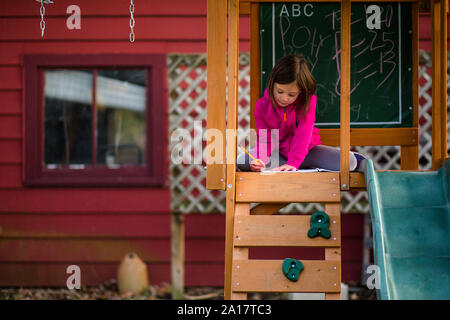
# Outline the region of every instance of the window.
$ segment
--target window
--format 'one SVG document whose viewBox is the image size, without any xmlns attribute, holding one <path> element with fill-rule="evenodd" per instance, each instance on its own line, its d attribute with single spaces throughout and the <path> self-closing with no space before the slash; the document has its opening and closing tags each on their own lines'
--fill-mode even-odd
<svg viewBox="0 0 450 320">
<path fill-rule="evenodd" d="M 166 139 L 165 128 L 166 117 L 165 98 L 165 55 L 24 55 L 25 76 L 26 130 L 25 141 L 25 184 L 31 186 L 155 186 L 164 184 L 165 178 Z"/>
</svg>

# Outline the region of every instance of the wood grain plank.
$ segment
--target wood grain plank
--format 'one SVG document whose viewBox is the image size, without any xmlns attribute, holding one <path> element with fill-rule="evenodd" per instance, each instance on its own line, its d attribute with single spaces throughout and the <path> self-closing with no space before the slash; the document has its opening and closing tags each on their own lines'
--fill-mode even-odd
<svg viewBox="0 0 450 320">
<path fill-rule="evenodd" d="M 20 164 L 22 160 L 22 143 L 21 139 L 15 139 L 11 140 L 0 140 L 0 165 L 3 164 Z"/>
<path fill-rule="evenodd" d="M 441 29 L 440 39 L 441 45 L 440 58 L 441 74 L 440 81 L 439 83 L 441 87 L 440 92 L 442 93 L 440 105 L 441 135 L 441 145 L 440 166 L 443 165 L 448 155 L 447 140 L 447 83 L 447 72 L 444 71 L 447 70 L 447 49 L 448 41 L 447 43 L 448 23 L 448 17 L 447 13 L 449 4 L 448 1 L 441 1 L 440 22 L 440 31 Z"/>
<path fill-rule="evenodd" d="M 239 232 L 237 229 L 236 221 L 234 225 L 233 244 L 233 261 L 240 260 L 248 260 L 249 255 L 249 251 L 248 247 L 239 247 Z M 236 204 L 235 220 L 237 219 L 249 217 L 250 211 L 250 206 L 247 202 L 243 204 Z M 230 299 L 235 300 L 243 300 L 247 299 L 247 293 L 239 293 L 232 291 Z M 230 282 L 234 277 L 234 273 L 239 272 L 238 269 L 233 268 L 231 277 Z"/>
<path fill-rule="evenodd" d="M 2 90 L 18 90 L 22 88 L 21 75 L 22 70 L 21 70 L 20 66 L 2 66 L 4 67 L 0 67 L 0 88 L 2 88 Z"/>
<path fill-rule="evenodd" d="M 242 292 L 338 292 L 340 289 L 340 266 L 333 261 L 315 260 L 301 260 L 304 266 L 304 270 L 301 273 L 297 282 L 293 282 L 287 279 L 282 272 L 282 264 L 283 260 L 235 260 L 232 267 L 238 270 L 234 275 L 233 280 L 233 291 Z"/>
<path fill-rule="evenodd" d="M 350 145 L 355 146 L 380 146 L 384 145 L 389 146 L 401 145 L 410 146 L 417 146 L 419 132 L 417 128 L 350 128 Z M 323 144 L 333 146 L 339 146 L 339 129 L 319 129 L 319 133 Z"/>
<path fill-rule="evenodd" d="M 21 105 L 22 100 L 21 98 L 22 92 L 20 89 L 12 90 L 4 90 L 4 88 L 0 89 L 0 101 L 2 102 L 0 106 L 0 114 L 9 115 L 18 115 L 22 113 L 22 103 Z"/>
<path fill-rule="evenodd" d="M 256 129 L 256 125 L 254 115 L 254 111 L 256 103 L 260 96 L 260 62 L 260 33 L 259 18 L 260 12 L 258 3 L 251 3 L 250 28 L 250 94 L 250 129 Z"/>
<path fill-rule="evenodd" d="M 151 238 L 170 238 L 170 214 L 160 214 L 136 215 L 131 213 L 123 214 L 109 214 L 105 213 L 99 214 L 66 214 L 62 213 L 58 214 L 0 214 L 1 235 L 2 239 L 31 239 L 35 238 L 58 239 L 70 238 L 75 239 L 85 238 L 96 239 L 104 238 L 115 239 L 140 238 L 144 237 Z"/>
<path fill-rule="evenodd" d="M 206 44 L 206 38 L 201 40 L 188 38 L 171 40 L 172 39 L 149 39 L 145 41 L 136 40 L 132 45 L 124 39 L 118 40 L 105 40 L 100 38 L 96 40 L 85 40 L 59 41 L 52 46 L 51 54 L 65 54 L 68 52 L 75 54 L 111 54 L 111 52 L 118 52 L 126 54 L 151 54 L 158 53 L 175 54 L 173 53 L 181 54 L 204 53 L 207 51 Z M 0 56 L 0 65 L 12 65 L 19 66 L 21 62 L 21 56 L 23 53 L 42 54 L 48 53 L 48 42 L 30 41 L 19 41 L 15 42 L 2 42 L 1 45 L 4 50 Z M 245 52 L 249 52 L 249 43 L 248 39 L 241 38 L 240 42 L 241 50 Z M 249 23 L 248 19 L 242 18 L 241 24 L 245 24 Z"/>
<path fill-rule="evenodd" d="M 20 114 L 16 115 L 0 115 L 0 139 L 17 139 L 22 138 L 22 130 L 21 132 L 22 124 L 22 118 Z"/>
<path fill-rule="evenodd" d="M 287 205 L 287 203 L 261 203 L 254 207 L 250 212 L 251 215 L 271 215 L 278 212 L 281 209 Z"/>
<path fill-rule="evenodd" d="M 40 188 L 36 189 L 1 190 L 0 195 L 0 213 L 81 213 L 85 214 L 94 213 L 134 213 L 139 214 L 170 213 L 170 189 L 132 188 Z"/>
<path fill-rule="evenodd" d="M 412 5 L 412 70 L 413 88 L 412 86 L 413 93 L 413 127 L 419 131 L 419 66 L 419 16 L 418 3 L 414 2 Z M 404 170 L 419 170 L 419 146 L 418 133 L 415 139 L 416 144 L 409 146 L 401 145 L 401 168 Z"/>
<path fill-rule="evenodd" d="M 437 0 L 431 0 L 430 6 L 431 6 L 432 41 L 432 107 L 432 152 L 432 170 L 437 170 L 440 166 L 441 148 L 442 144 L 440 111 L 441 101 L 441 87 L 440 83 L 441 79 L 441 61 L 440 57 L 442 44 L 440 35 L 441 31 L 440 15 L 441 1 Z"/>
<path fill-rule="evenodd" d="M 349 190 L 349 170 L 350 128 L 350 67 L 351 45 L 350 41 L 351 25 L 351 11 L 350 0 L 341 0 L 341 56 L 340 67 L 341 71 L 340 78 L 340 148 L 340 184 L 342 190 Z"/>
<path fill-rule="evenodd" d="M 81 282 L 82 286 L 96 286 L 117 278 L 117 270 L 120 260 L 109 263 L 82 263 L 74 261 L 66 263 L 45 263 L 41 264 L 19 263 L 0 263 L 0 285 L 5 287 L 14 286 L 47 287 L 59 287 L 66 288 L 66 283 L 67 279 L 70 275 L 66 273 L 67 267 L 70 265 L 75 264 L 79 266 L 81 271 Z M 164 263 L 151 263 L 147 264 L 150 283 L 153 285 L 163 285 L 170 282 L 170 262 Z M 198 273 L 198 269 L 194 268 L 190 268 L 188 276 L 189 277 Z"/>
<path fill-rule="evenodd" d="M 130 15 L 115 17 L 100 17 L 90 16 L 82 18 L 81 26 L 82 30 L 69 30 L 66 26 L 66 17 L 56 17 L 46 16 L 46 27 L 44 36 L 44 40 L 49 41 L 75 41 L 79 40 L 88 41 L 104 41 L 108 40 L 113 41 L 122 41 L 130 44 L 129 39 L 130 29 L 129 25 Z M 136 36 L 136 41 L 153 41 L 157 40 L 176 41 L 184 41 L 188 40 L 202 41 L 206 41 L 206 21 L 205 16 L 135 16 L 136 25 L 134 29 Z M 39 23 L 36 28 L 36 17 L 29 17 L 19 18 L 12 17 L 0 19 L 0 41 L 10 42 L 25 41 L 41 41 L 41 34 L 39 28 Z M 249 23 L 249 16 L 240 18 L 249 28 L 243 28 L 240 34 L 241 40 L 249 40 L 250 36 Z M 18 25 L 22 26 L 19 28 L 15 27 Z M 111 27 L 112 25 L 121 27 Z"/>
<path fill-rule="evenodd" d="M 22 183 L 21 168 L 22 168 L 20 164 L 3 164 L 1 165 L 0 166 L 0 188 L 20 188 L 24 185 Z"/>
<path fill-rule="evenodd" d="M 228 301 L 231 297 L 231 277 L 232 265 L 233 243 L 233 228 L 235 211 L 236 199 L 235 195 L 236 191 L 236 151 L 237 139 L 236 135 L 237 129 L 238 84 L 239 80 L 238 56 L 239 52 L 239 0 L 228 0 L 228 93 L 227 126 L 227 137 L 226 152 L 227 156 L 226 175 L 226 226 L 225 261 L 225 275 L 224 298 Z M 232 158 L 232 162 L 227 160 Z"/>
<path fill-rule="evenodd" d="M 303 202 L 340 202 L 339 177 L 339 173 L 333 172 L 303 173 L 305 172 L 277 172 L 265 174 L 250 172 L 238 172 L 236 186 L 236 201 L 239 202 Z"/>
<path fill-rule="evenodd" d="M 0 262 L 5 263 L 26 262 L 30 263 L 73 262 L 83 263 L 88 262 L 109 262 L 120 261 L 126 253 L 135 252 L 146 262 L 169 262 L 171 258 L 170 253 L 170 242 L 168 239 L 150 239 L 117 239 L 113 240 L 107 239 L 63 239 L 59 240 L 51 239 L 3 239 L 0 243 Z"/>
<path fill-rule="evenodd" d="M 329 229 L 331 233 L 331 239 L 326 239 L 321 237 L 309 238 L 307 234 L 310 227 L 310 215 L 289 216 L 278 215 L 276 216 L 244 216 L 235 218 L 234 246 L 245 247 L 259 246 L 264 247 L 276 246 L 305 247 L 339 247 L 341 244 L 339 222 L 332 215 L 330 219 Z"/>
<path fill-rule="evenodd" d="M 325 260 L 335 263 L 341 270 L 341 248 L 325 248 Z M 333 213 L 333 218 L 338 222 L 337 225 L 338 230 L 336 232 L 341 235 L 341 226 L 340 222 L 341 218 L 340 211 L 340 204 L 325 204 L 325 211 L 328 212 Z M 325 300 L 341 300 L 341 292 L 340 294 L 341 288 L 340 284 L 341 282 L 341 272 L 339 272 L 337 281 L 339 292 L 333 293 L 325 293 Z"/>
<path fill-rule="evenodd" d="M 83 16 L 81 23 L 81 30 L 69 30 L 66 26 L 66 16 L 45 16 L 46 26 L 44 37 L 45 40 L 91 40 L 99 39 L 107 40 L 121 40 L 129 42 L 130 26 L 129 28 L 130 14 L 117 17 L 103 17 Z M 151 17 L 147 16 L 141 17 L 135 16 L 136 25 L 134 30 L 136 34 L 136 41 L 155 39 L 193 39 L 202 40 L 206 39 L 206 20 L 204 17 L 192 16 L 185 16 Z M 41 34 L 39 31 L 39 24 L 36 29 L 36 17 L 27 17 L 21 18 L 9 17 L 0 20 L 0 41 L 15 41 L 19 40 L 26 41 L 41 40 Z M 124 27 L 117 27 L 111 28 L 112 25 Z M 22 26 L 19 28 L 15 27 L 18 25 Z"/>
<path fill-rule="evenodd" d="M 171 214 L 171 267 L 172 299 L 184 299 L 185 274 L 185 233 L 184 216 L 181 214 Z"/>
<path fill-rule="evenodd" d="M 364 190 L 366 189 L 365 178 L 363 173 L 357 172 L 350 172 L 350 188 L 353 189 L 357 189 Z"/>
<path fill-rule="evenodd" d="M 218 190 L 225 190 L 226 166 L 225 167 L 226 151 L 226 78 L 227 64 L 226 57 L 227 47 L 226 36 L 227 28 L 226 13 L 227 9 L 225 1 L 208 0 L 207 31 L 207 126 L 207 151 L 215 145 L 214 154 L 206 151 L 207 174 L 206 185 L 207 189 Z M 208 137 L 211 132 L 217 132 L 219 135 Z"/>
<path fill-rule="evenodd" d="M 192 0 L 188 1 L 182 0 L 172 0 L 167 2 L 155 0 L 149 0 L 141 2 L 135 2 L 135 17 L 151 15 L 152 16 L 175 16 L 180 15 L 184 16 L 191 15 L 206 15 L 206 2 L 203 0 Z M 80 7 L 82 16 L 115 16 L 119 15 L 126 16 L 130 16 L 129 8 L 130 2 L 124 1 L 113 2 L 104 0 L 90 1 L 92 0 L 78 0 L 75 4 Z M 39 4 L 31 5 L 25 1 L 17 1 L 14 6 L 2 1 L 0 4 L 0 17 L 16 16 L 20 17 L 29 16 L 36 16 L 39 12 Z M 45 16 L 63 16 L 67 18 L 69 16 L 66 12 L 68 6 L 74 3 L 68 0 L 61 0 L 49 5 L 45 5 L 46 11 Z"/>
</svg>

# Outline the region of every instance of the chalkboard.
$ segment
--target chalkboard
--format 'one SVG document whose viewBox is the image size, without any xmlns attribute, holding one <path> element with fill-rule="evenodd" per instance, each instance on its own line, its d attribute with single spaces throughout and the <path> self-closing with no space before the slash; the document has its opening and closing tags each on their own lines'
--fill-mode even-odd
<svg viewBox="0 0 450 320">
<path fill-rule="evenodd" d="M 352 127 L 411 127 L 413 115 L 412 78 L 412 14 L 411 3 L 351 3 L 351 75 L 350 118 Z M 276 61 L 287 54 L 302 53 L 307 60 L 318 85 L 316 94 L 318 99 L 316 118 L 318 127 L 339 127 L 340 117 L 340 3 L 265 3 L 260 5 L 261 81 L 261 96 L 267 84 L 267 79 Z M 377 28 L 373 28 L 372 12 L 366 10 L 369 5 L 378 5 L 381 14 Z M 371 23 L 367 25 L 367 17 Z"/>
</svg>

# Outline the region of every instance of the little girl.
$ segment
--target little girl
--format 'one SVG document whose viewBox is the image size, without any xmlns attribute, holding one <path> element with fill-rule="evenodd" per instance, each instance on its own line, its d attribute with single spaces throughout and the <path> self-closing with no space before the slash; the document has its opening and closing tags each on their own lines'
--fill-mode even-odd
<svg viewBox="0 0 450 320">
<path fill-rule="evenodd" d="M 267 87 L 262 98 L 257 101 L 255 108 L 255 118 L 257 130 L 257 142 L 256 147 L 252 154 L 258 160 L 249 162 L 249 156 L 244 153 L 237 158 L 237 166 L 240 171 L 260 171 L 266 168 L 279 171 L 296 171 L 297 169 L 320 168 L 336 171 L 340 171 L 340 149 L 322 145 L 318 128 L 314 127 L 317 98 L 315 94 L 317 84 L 308 67 L 307 62 L 301 55 L 289 55 L 280 59 L 274 67 L 269 77 Z M 365 157 L 357 153 L 350 152 L 350 171 L 358 169 L 361 161 Z M 272 137 L 271 130 L 278 129 L 278 137 Z"/>
</svg>

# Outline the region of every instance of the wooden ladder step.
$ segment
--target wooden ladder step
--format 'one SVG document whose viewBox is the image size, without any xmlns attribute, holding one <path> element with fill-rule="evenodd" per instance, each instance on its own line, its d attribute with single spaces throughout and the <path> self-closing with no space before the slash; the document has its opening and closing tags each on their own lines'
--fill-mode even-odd
<svg viewBox="0 0 450 320">
<path fill-rule="evenodd" d="M 284 172 L 263 173 L 249 172 L 236 172 L 236 202 L 256 202 L 265 203 L 270 202 L 274 203 L 281 202 L 326 202 L 331 203 L 336 202 L 340 202 L 340 195 L 339 172 L 292 172 L 288 173 Z"/>
<path fill-rule="evenodd" d="M 340 202 L 325 202 L 325 211 L 330 218 L 329 228 L 331 232 L 331 239 L 325 239 L 321 237 L 310 238 L 306 235 L 310 227 L 310 215 L 250 215 L 250 203 L 236 203 L 233 224 L 233 249 L 230 267 L 231 275 L 229 279 L 231 295 L 231 299 L 247 299 L 247 292 L 316 292 L 325 293 L 325 299 L 340 299 L 341 273 L 341 245 Z M 296 282 L 288 280 L 284 275 L 282 269 L 283 260 L 261 260 L 249 259 L 249 248 L 254 246 L 264 247 L 271 246 L 323 247 L 325 251 L 325 260 L 300 260 L 303 264 L 304 268 Z M 276 206 L 282 205 L 279 202 Z"/>
<path fill-rule="evenodd" d="M 329 227 L 332 236 L 328 239 L 322 237 L 308 238 L 307 233 L 310 228 L 310 215 L 285 216 L 281 215 L 274 216 L 260 215 L 246 216 L 236 216 L 234 223 L 234 247 L 252 247 L 257 246 L 264 247 L 268 246 L 313 247 L 341 247 L 341 242 L 340 221 L 339 217 L 331 215 Z"/>
<path fill-rule="evenodd" d="M 339 261 L 316 260 L 301 260 L 305 269 L 300 274 L 298 281 L 294 282 L 287 279 L 282 272 L 282 266 L 283 260 L 234 260 L 233 264 L 232 291 L 237 292 L 313 292 L 336 293 L 340 293 L 340 265 Z"/>
</svg>

